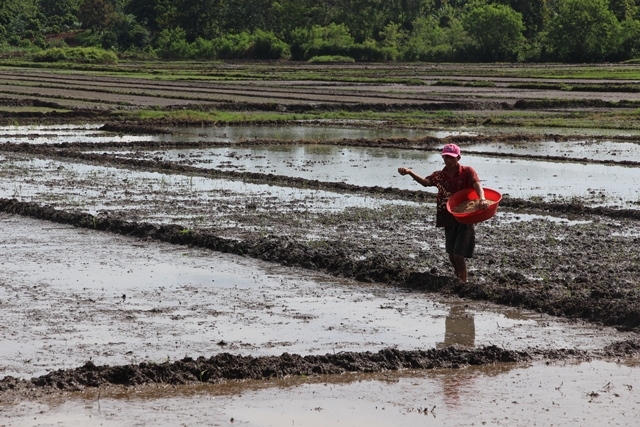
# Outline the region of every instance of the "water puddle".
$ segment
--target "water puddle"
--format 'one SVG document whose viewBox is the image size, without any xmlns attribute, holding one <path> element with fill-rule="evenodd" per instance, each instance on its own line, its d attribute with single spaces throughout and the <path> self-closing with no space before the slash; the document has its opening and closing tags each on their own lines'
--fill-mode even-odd
<svg viewBox="0 0 640 427">
<path fill-rule="evenodd" d="M 255 356 L 291 353 L 305 355 L 349 351 L 376 351 L 390 347 L 406 350 L 436 348 L 452 345 L 473 346 L 497 345 L 512 350 L 531 348 L 566 348 L 595 349 L 631 336 L 611 329 L 567 321 L 538 313 L 485 303 L 443 298 L 439 296 L 350 281 L 215 252 L 134 239 L 12 216 L 2 216 L 0 223 L 0 246 L 3 251 L 0 296 L 0 376 L 33 377 L 58 369 L 79 367 L 90 359 L 97 365 L 172 361 L 186 357 L 210 356 L 223 352 Z"/>
<path fill-rule="evenodd" d="M 578 363 L 485 366 L 454 370 L 434 370 L 418 372 L 389 372 L 381 374 L 349 374 L 337 377 L 288 378 L 284 380 L 235 382 L 219 385 L 156 387 L 135 390 L 89 391 L 61 397 L 46 398 L 38 402 L 22 402 L 0 409 L 9 425 L 17 427 L 59 425 L 113 426 L 130 425 L 151 426 L 200 425 L 233 426 L 296 426 L 315 427 L 340 425 L 355 426 L 421 426 L 482 425 L 528 426 L 533 425 L 556 426 L 635 425 L 640 415 L 638 400 L 640 369 L 636 361 L 616 363 L 595 361 Z"/>
<path fill-rule="evenodd" d="M 640 182 L 634 168 L 618 164 L 608 165 L 506 158 L 484 155 L 483 153 L 507 153 L 525 155 L 548 155 L 579 159 L 626 161 L 640 161 L 640 145 L 631 142 L 593 141 L 554 142 L 550 140 L 523 144 L 487 143 L 470 145 L 462 163 L 474 166 L 487 187 L 498 189 L 504 194 L 520 198 L 537 198 L 547 201 L 570 201 L 575 198 L 588 205 L 624 207 L 634 207 L 639 198 L 636 188 Z M 207 168 L 268 173 L 325 181 L 406 189 L 420 189 L 414 182 L 397 174 L 397 166 L 409 166 L 424 175 L 443 167 L 439 153 L 416 150 L 386 149 L 293 144 L 250 148 L 236 147 L 127 153 L 114 151 L 110 154 L 166 160 Z M 253 139 L 274 139 L 283 141 L 312 140 L 320 141 L 347 138 L 373 138 L 403 137 L 412 138 L 428 135 L 442 137 L 458 134 L 474 134 L 468 129 L 426 132 L 408 129 L 386 129 L 319 126 L 291 126 L 211 127 L 175 129 L 176 133 L 171 135 L 124 135 L 99 131 L 99 125 L 61 125 L 57 126 L 6 126 L 0 142 L 17 142 L 25 139 L 33 143 L 73 142 L 200 141 L 236 142 Z"/>
<path fill-rule="evenodd" d="M 505 224 L 519 222 L 547 221 L 567 226 L 572 226 L 592 223 L 592 221 L 568 217 L 558 217 L 547 214 L 542 215 L 506 212 L 501 211 L 496 214 L 496 219 L 499 219 L 501 223 Z"/>
</svg>

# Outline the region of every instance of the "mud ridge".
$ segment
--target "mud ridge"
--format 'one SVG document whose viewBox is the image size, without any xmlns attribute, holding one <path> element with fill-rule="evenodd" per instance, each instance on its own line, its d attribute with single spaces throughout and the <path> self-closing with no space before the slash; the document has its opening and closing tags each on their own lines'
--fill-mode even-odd
<svg viewBox="0 0 640 427">
<path fill-rule="evenodd" d="M 531 110 L 551 109 L 594 108 L 630 108 L 637 107 L 638 103 L 639 102 L 622 100 L 618 102 L 607 101 L 599 99 L 522 99 L 515 102 L 513 106 L 514 109 Z"/>
<path fill-rule="evenodd" d="M 344 352 L 321 355 L 301 355 L 285 353 L 279 356 L 254 357 L 221 353 L 208 358 L 201 356 L 197 358 L 186 357 L 179 361 L 159 363 L 144 363 L 115 366 L 96 366 L 91 360 L 77 368 L 53 371 L 45 375 L 29 379 L 19 379 L 9 376 L 0 380 L 0 396 L 5 395 L 51 393 L 62 391 L 78 391 L 91 387 L 102 387 L 114 385 L 133 386 L 156 384 L 180 385 L 198 383 L 217 383 L 230 380 L 264 380 L 294 376 L 336 375 L 348 373 L 367 373 L 413 369 L 460 368 L 472 365 L 527 362 L 535 360 L 549 361 L 568 360 L 589 360 L 595 357 L 628 357 L 637 355 L 640 350 L 640 341 L 631 340 L 612 344 L 604 349 L 590 352 L 572 349 L 543 350 L 533 349 L 518 351 L 502 349 L 496 346 L 488 346 L 472 349 L 453 347 L 423 350 L 401 350 L 389 348 L 375 352 Z"/>
</svg>

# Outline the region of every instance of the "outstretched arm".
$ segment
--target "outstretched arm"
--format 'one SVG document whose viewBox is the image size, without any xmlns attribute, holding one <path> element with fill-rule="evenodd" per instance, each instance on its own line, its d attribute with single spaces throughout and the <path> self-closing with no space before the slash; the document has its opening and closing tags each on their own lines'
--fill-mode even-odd
<svg viewBox="0 0 640 427">
<path fill-rule="evenodd" d="M 414 172 L 409 168 L 400 167 L 397 172 L 401 175 L 410 175 L 415 181 L 424 186 L 430 186 L 432 185 L 431 180 L 425 177 L 423 177 L 419 175 Z"/>
</svg>

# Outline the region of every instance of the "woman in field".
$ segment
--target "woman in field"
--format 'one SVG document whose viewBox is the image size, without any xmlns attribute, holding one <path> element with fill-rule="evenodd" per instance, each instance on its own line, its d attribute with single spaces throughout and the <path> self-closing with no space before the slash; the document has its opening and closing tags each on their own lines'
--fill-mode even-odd
<svg viewBox="0 0 640 427">
<path fill-rule="evenodd" d="M 473 224 L 463 224 L 457 221 L 453 215 L 447 210 L 446 205 L 449 197 L 458 191 L 469 188 L 473 188 L 479 197 L 481 205 L 484 209 L 489 205 L 484 196 L 484 191 L 476 172 L 472 167 L 463 166 L 459 163 L 461 156 L 459 147 L 455 144 L 446 144 L 442 151 L 442 157 L 445 164 L 444 168 L 425 177 L 418 175 L 409 168 L 401 167 L 397 171 L 402 175 L 410 175 L 415 181 L 424 186 L 434 186 L 438 188 L 437 199 L 436 227 L 443 227 L 445 231 L 445 247 L 457 278 L 463 282 L 467 282 L 467 271 L 466 258 L 472 258 L 475 246 L 475 230 Z"/>
</svg>

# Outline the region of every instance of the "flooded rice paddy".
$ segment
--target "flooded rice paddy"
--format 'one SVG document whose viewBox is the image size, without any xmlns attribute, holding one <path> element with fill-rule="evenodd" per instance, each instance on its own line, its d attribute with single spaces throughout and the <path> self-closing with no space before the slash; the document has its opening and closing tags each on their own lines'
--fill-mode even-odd
<svg viewBox="0 0 640 427">
<path fill-rule="evenodd" d="M 423 176 L 442 168 L 442 158 L 438 153 L 403 149 L 295 145 L 287 146 L 278 145 L 270 147 L 254 147 L 250 148 L 232 147 L 128 153 L 133 158 L 151 158 L 191 165 L 195 167 L 268 173 L 331 182 L 341 182 L 358 185 L 414 189 L 418 188 L 415 182 L 397 174 L 398 166 L 410 167 Z M 470 145 L 464 148 L 475 154 L 464 154 L 461 163 L 474 166 L 486 187 L 498 189 L 505 195 L 521 198 L 537 197 L 543 200 L 567 200 L 578 197 L 597 205 L 624 205 L 637 202 L 636 189 L 640 183 L 640 177 L 635 170 L 637 166 L 589 164 L 574 162 L 548 161 L 495 156 L 495 153 L 508 152 L 526 155 L 544 150 L 544 146 L 535 144 L 532 148 L 514 146 L 509 149 L 496 145 L 483 147 L 488 155 L 476 154 L 477 147 Z M 589 151 L 578 152 L 579 145 L 572 148 L 575 157 L 587 158 Z M 635 157 L 627 152 L 624 158 L 640 162 L 640 149 Z M 597 149 L 592 149 L 592 157 L 596 159 Z M 605 150 L 613 144 L 609 143 L 600 149 Z M 127 153 L 110 153 L 117 156 Z"/>
<path fill-rule="evenodd" d="M 640 368 L 637 357 L 603 357 L 603 348 L 638 338 L 637 333 L 575 319 L 569 320 L 507 304 L 499 305 L 406 288 L 313 269 L 304 269 L 189 245 L 177 245 L 137 236 L 101 232 L 97 224 L 124 219 L 147 228 L 172 223 L 185 235 L 212 232 L 238 242 L 248 236 L 268 245 L 275 234 L 291 252 L 301 240 L 309 253 L 317 240 L 336 243 L 334 258 L 346 258 L 339 245 L 347 233 L 359 246 L 355 261 L 376 263 L 377 247 L 385 257 L 410 245 L 419 248 L 406 256 L 422 269 L 418 274 L 449 275 L 447 259 L 433 256 L 444 251 L 439 231 L 427 226 L 435 210 L 434 202 L 417 202 L 394 196 L 255 182 L 231 175 L 218 178 L 206 177 L 205 171 L 246 172 L 400 190 L 420 190 L 417 184 L 396 174 L 398 166 L 408 166 L 426 174 L 443 167 L 437 149 L 347 147 L 313 142 L 348 138 L 421 138 L 425 132 L 320 127 L 185 129 L 162 135 L 108 133 L 99 125 L 69 126 L 6 127 L 1 141 L 6 149 L 0 155 L 0 198 L 92 215 L 94 226 L 77 227 L 4 213 L 0 218 L 0 244 L 3 248 L 0 294 L 0 377 L 27 379 L 84 366 L 159 365 L 228 353 L 245 356 L 374 354 L 389 348 L 401 351 L 494 348 L 545 356 L 525 362 L 452 365 L 425 370 L 405 369 L 335 375 L 297 375 L 258 381 L 247 379 L 195 385 L 118 386 L 43 394 L 31 399 L 0 400 L 0 426 L 99 425 L 389 426 L 446 425 L 634 425 L 640 414 Z M 635 207 L 638 201 L 636 164 L 640 159 L 636 143 L 611 139 L 556 141 L 552 139 L 515 143 L 477 141 L 463 145 L 463 163 L 474 166 L 486 185 L 511 197 L 556 202 L 576 199 L 588 206 Z M 470 265 L 470 277 L 479 284 L 512 279 L 540 284 L 553 295 L 584 292 L 574 286 L 586 282 L 579 274 L 608 275 L 623 284 L 636 277 L 633 257 L 622 258 L 616 250 L 595 254 L 577 275 L 562 263 L 567 252 L 582 253 L 578 236 L 591 236 L 602 244 L 640 235 L 638 227 L 623 219 L 546 214 L 501 208 L 496 218 L 478 227 L 478 257 Z M 105 164 L 65 158 L 58 151 L 12 152 L 12 144 L 46 145 L 88 143 L 97 145 L 81 153 L 99 153 Z M 200 141 L 226 144 L 201 148 L 113 148 L 119 144 L 155 142 L 172 144 Z M 114 158 L 189 166 L 204 173 L 122 166 Z M 474 136 L 470 130 L 441 130 L 427 134 L 432 137 Z M 279 144 L 244 146 L 249 139 L 280 140 Z M 508 237 L 515 221 L 523 234 Z M 541 247 L 549 259 L 535 259 Z M 512 242 L 525 235 L 528 243 Z M 529 244 L 533 261 L 527 265 Z M 518 276 L 509 268 L 517 263 Z"/>
<path fill-rule="evenodd" d="M 512 349 L 594 349 L 631 336 L 614 330 L 495 305 L 400 291 L 394 288 L 347 281 L 243 258 L 60 226 L 4 215 L 0 222 L 3 249 L 0 340 L 1 376 L 29 377 L 82 365 L 89 360 L 96 364 L 164 363 L 192 355 L 211 355 L 224 352 L 255 355 L 306 354 L 352 351 L 377 351 L 390 346 L 405 349 L 454 346 L 473 347 L 495 345 Z M 84 425 L 230 425 L 263 426 L 300 425 L 456 425 L 630 425 L 638 416 L 640 366 L 637 360 L 497 364 L 467 368 L 311 377 L 235 382 L 215 385 L 109 389 L 0 405 L 0 412 L 7 426 Z"/>
<path fill-rule="evenodd" d="M 122 143 L 131 144 L 154 141 L 160 144 L 181 142 L 223 143 L 227 146 L 192 149 L 175 149 L 123 151 L 109 151 L 101 148 L 98 152 L 131 159 L 149 159 L 191 166 L 195 168 L 270 174 L 330 182 L 342 182 L 357 185 L 415 189 L 417 184 L 398 175 L 396 171 L 399 166 L 410 167 L 424 175 L 441 167 L 442 161 L 436 147 L 431 150 L 353 147 L 319 144 L 311 141 L 388 138 L 448 137 L 474 134 L 466 131 L 427 131 L 387 129 L 364 129 L 315 126 L 279 127 L 238 127 L 174 129 L 167 135 L 137 135 L 100 131 L 100 125 L 66 126 L 6 127 L 0 142 L 10 143 L 59 144 L 81 143 L 107 146 Z M 640 182 L 635 170 L 640 156 L 640 143 L 590 138 L 559 142 L 551 139 L 525 142 L 472 143 L 463 145 L 463 164 L 474 165 L 486 187 L 499 189 L 504 195 L 520 198 L 535 198 L 546 201 L 572 200 L 578 198 L 591 205 L 604 206 L 631 207 L 639 201 L 635 191 Z M 290 141 L 294 144 L 263 145 L 247 147 L 237 143 L 256 139 Z"/>
<path fill-rule="evenodd" d="M 21 143 L 44 144 L 69 143 L 103 143 L 153 141 L 158 142 L 172 142 L 177 140 L 181 142 L 206 141 L 222 143 L 235 143 L 240 141 L 260 139 L 291 141 L 309 140 L 314 141 L 367 138 L 365 139 L 391 138 L 415 138 L 426 135 L 442 138 L 451 135 L 472 135 L 472 132 L 460 131 L 428 131 L 412 129 L 384 128 L 362 128 L 346 126 L 301 125 L 295 126 L 232 126 L 167 128 L 169 134 L 139 135 L 126 134 L 101 130 L 104 124 L 87 124 L 81 126 L 73 125 L 0 126 L 0 143 Z"/>
<path fill-rule="evenodd" d="M 543 314 L 486 303 L 439 297 L 378 285 L 360 283 L 230 255 L 133 239 L 11 216 L 2 216 L 0 223 L 3 248 L 7 253 L 2 262 L 2 325 L 0 340 L 1 376 L 30 377 L 79 366 L 90 360 L 99 365 L 116 365 L 174 360 L 189 356 L 230 352 L 247 355 L 322 354 L 329 352 L 378 351 L 388 347 L 407 349 L 443 347 L 454 345 L 469 347 L 494 345 L 515 350 L 530 348 L 551 349 L 571 348 L 593 350 L 632 336 L 612 329 L 568 321 Z"/>
<path fill-rule="evenodd" d="M 207 143 L 229 143 L 228 146 L 206 148 L 123 151 L 99 151 L 118 157 L 166 161 L 198 168 L 271 174 L 329 182 L 341 182 L 356 185 L 414 189 L 419 188 L 415 183 L 398 175 L 396 171 L 399 166 L 407 166 L 425 176 L 443 165 L 436 148 L 429 150 L 353 147 L 326 145 L 312 141 L 370 138 L 415 138 L 429 136 L 444 138 L 454 135 L 474 135 L 463 131 L 446 131 L 420 132 L 410 129 L 400 130 L 336 128 L 316 126 L 286 128 L 276 127 L 227 127 L 208 129 L 191 128 L 175 130 L 167 135 L 126 135 L 100 131 L 100 125 L 69 126 L 6 127 L 1 142 L 47 144 L 83 143 L 108 144 L 146 142 L 169 143 L 199 141 Z M 464 145 L 462 163 L 474 166 L 486 187 L 498 189 L 505 195 L 518 198 L 535 198 L 546 201 L 569 201 L 580 198 L 583 203 L 596 206 L 632 207 L 640 201 L 635 190 L 640 184 L 636 168 L 640 161 L 640 143 L 586 138 L 582 140 L 562 141 L 549 140 L 506 143 L 477 142 Z M 263 145 L 248 147 L 235 144 L 253 139 L 292 141 L 291 145 Z"/>
<path fill-rule="evenodd" d="M 20 156 L 10 156 L 0 156 L 0 169 L 5 171 L 0 181 L 0 197 L 10 198 L 14 197 L 24 201 L 40 201 L 67 209 L 79 209 L 92 214 L 115 212 L 124 212 L 140 220 L 164 223 L 183 223 L 188 226 L 198 221 L 200 225 L 215 225 L 232 209 L 263 211 L 276 208 L 282 211 L 307 213 L 339 211 L 354 207 L 379 208 L 388 205 L 416 205 L 410 202 L 397 201 L 364 195 L 344 195 L 328 191 L 249 183 L 236 180 L 219 179 L 154 172 L 134 171 L 116 168 Z M 161 207 L 168 198 L 174 202 L 163 212 Z M 208 209 L 214 203 L 224 208 L 218 209 Z"/>
</svg>

